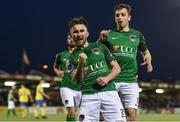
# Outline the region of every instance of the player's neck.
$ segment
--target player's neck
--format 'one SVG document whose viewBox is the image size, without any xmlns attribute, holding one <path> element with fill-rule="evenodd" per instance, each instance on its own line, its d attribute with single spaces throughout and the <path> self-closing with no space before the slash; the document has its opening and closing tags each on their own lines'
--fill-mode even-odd
<svg viewBox="0 0 180 122">
<path fill-rule="evenodd" d="M 123 27 L 117 26 L 117 30 L 121 32 L 128 32 L 130 29 L 128 24 L 127 26 Z"/>
<path fill-rule="evenodd" d="M 71 54 L 73 52 L 75 48 L 68 47 L 68 50 Z"/>
<path fill-rule="evenodd" d="M 84 45 L 78 47 L 77 45 L 78 50 L 79 49 L 83 49 L 86 48 L 89 44 L 87 40 Z"/>
</svg>

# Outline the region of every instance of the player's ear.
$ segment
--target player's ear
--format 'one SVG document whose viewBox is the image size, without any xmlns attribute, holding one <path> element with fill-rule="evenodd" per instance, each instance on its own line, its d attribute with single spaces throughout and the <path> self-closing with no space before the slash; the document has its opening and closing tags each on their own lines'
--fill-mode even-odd
<svg viewBox="0 0 180 122">
<path fill-rule="evenodd" d="M 129 15 L 128 20 L 129 22 L 131 19 L 131 15 Z"/>
<path fill-rule="evenodd" d="M 89 37 L 89 32 L 87 30 L 87 37 Z"/>
</svg>

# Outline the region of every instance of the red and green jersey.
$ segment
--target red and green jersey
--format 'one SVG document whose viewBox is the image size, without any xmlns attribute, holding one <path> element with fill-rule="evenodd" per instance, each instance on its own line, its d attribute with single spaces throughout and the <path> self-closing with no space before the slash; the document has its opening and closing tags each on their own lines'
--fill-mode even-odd
<svg viewBox="0 0 180 122">
<path fill-rule="evenodd" d="M 72 80 L 72 79 L 68 71 L 69 59 L 69 58 L 71 54 L 69 51 L 64 51 L 62 52 L 61 52 L 56 55 L 55 64 L 58 64 L 60 68 L 60 69 L 64 71 L 64 76 L 60 85 L 60 87 L 66 87 L 70 88 L 74 90 L 80 90 L 80 85 L 76 84 L 76 82 Z"/>
<path fill-rule="evenodd" d="M 104 43 L 110 50 L 113 55 L 117 61 L 121 68 L 121 72 L 118 76 L 115 81 L 118 82 L 129 82 L 127 83 L 133 82 L 137 82 L 137 53 L 138 49 L 143 52 L 147 50 L 147 48 L 144 37 L 143 36 L 140 32 L 131 28 L 129 28 L 131 29 L 127 32 L 111 31 L 109 34 L 107 39 Z"/>
<path fill-rule="evenodd" d="M 71 67 L 72 69 L 76 69 L 78 64 L 78 60 L 79 54 L 83 52 L 84 53 L 87 55 L 87 58 L 83 68 L 84 80 L 81 85 L 81 88 L 82 94 L 91 94 L 99 92 L 110 91 L 115 91 L 115 86 L 113 81 L 111 81 L 107 84 L 104 86 L 102 86 L 98 85 L 96 80 L 98 77 L 105 76 L 110 73 L 111 70 L 109 66 L 110 62 L 114 59 L 112 55 L 108 49 L 107 48 L 107 47 L 102 44 L 93 43 L 89 43 L 89 44 L 86 48 L 82 49 L 75 49 L 73 53 L 72 54 L 70 62 L 71 62 Z"/>
</svg>

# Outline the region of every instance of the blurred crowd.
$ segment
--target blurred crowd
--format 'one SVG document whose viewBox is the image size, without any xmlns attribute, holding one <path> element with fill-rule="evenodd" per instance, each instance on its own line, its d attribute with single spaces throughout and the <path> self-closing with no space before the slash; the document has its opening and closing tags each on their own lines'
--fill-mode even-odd
<svg viewBox="0 0 180 122">
<path fill-rule="evenodd" d="M 144 110 L 145 113 L 153 112 L 162 113 L 164 112 L 169 113 L 173 113 L 175 107 L 180 107 L 180 91 L 175 91 L 161 94 L 153 93 L 153 91 L 146 91 L 141 93 L 140 94 L 140 108 Z M 60 95 L 58 90 L 53 90 L 49 91 L 49 89 L 46 93 L 50 96 L 51 96 L 51 100 L 47 100 L 47 106 L 63 106 Z M 8 91 L 4 90 L 2 91 L 0 91 L 0 106 L 7 106 L 7 99 Z M 35 94 L 35 92 L 33 89 L 32 91 L 32 95 L 34 98 Z M 20 103 L 16 102 L 16 106 L 20 105 L 18 104 Z"/>
</svg>

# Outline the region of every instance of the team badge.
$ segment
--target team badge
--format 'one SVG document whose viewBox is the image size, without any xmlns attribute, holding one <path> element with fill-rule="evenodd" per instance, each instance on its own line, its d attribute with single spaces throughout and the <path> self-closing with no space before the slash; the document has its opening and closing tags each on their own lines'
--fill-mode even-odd
<svg viewBox="0 0 180 122">
<path fill-rule="evenodd" d="M 68 104 L 68 100 L 65 100 L 65 104 L 67 105 Z"/>
<path fill-rule="evenodd" d="M 84 114 L 80 114 L 79 119 L 80 122 L 81 122 L 85 119 L 85 115 Z"/>
<path fill-rule="evenodd" d="M 134 35 L 130 35 L 129 38 L 133 43 L 136 39 L 136 36 Z"/>
<path fill-rule="evenodd" d="M 97 55 L 101 54 L 100 53 L 100 52 L 99 48 L 96 48 L 92 49 L 92 52 Z"/>
</svg>

